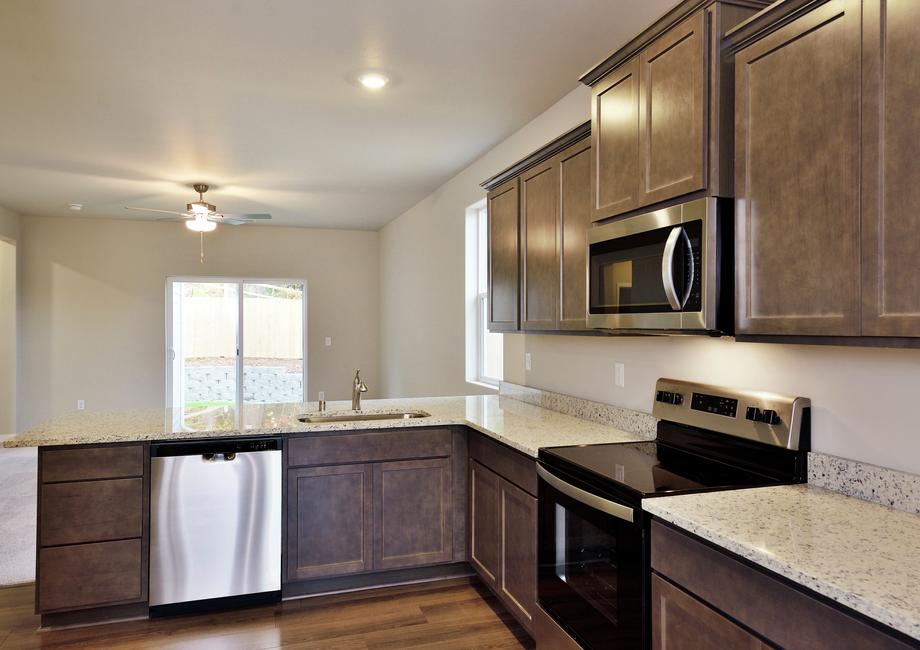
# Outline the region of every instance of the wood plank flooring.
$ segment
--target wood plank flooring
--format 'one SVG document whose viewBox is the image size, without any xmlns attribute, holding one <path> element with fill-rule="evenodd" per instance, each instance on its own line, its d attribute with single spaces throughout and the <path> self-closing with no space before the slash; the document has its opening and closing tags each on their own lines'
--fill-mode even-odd
<svg viewBox="0 0 920 650">
<path fill-rule="evenodd" d="M 413 648 L 460 649 L 472 648 L 493 649 L 534 648 L 533 642 L 491 594 L 473 578 L 459 578 L 444 581 L 289 601 L 269 606 L 211 614 L 130 621 L 78 628 L 38 631 L 39 618 L 33 614 L 33 585 L 0 589 L 0 648 L 14 650 L 41 648 L 69 648 L 221 650 L 230 648 L 252 650 L 279 648 L 291 649 L 378 650 Z"/>
</svg>

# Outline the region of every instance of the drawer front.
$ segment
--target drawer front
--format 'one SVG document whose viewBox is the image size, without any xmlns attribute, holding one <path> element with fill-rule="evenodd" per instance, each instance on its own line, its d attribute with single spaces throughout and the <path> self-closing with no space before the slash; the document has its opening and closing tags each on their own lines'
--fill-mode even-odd
<svg viewBox="0 0 920 650">
<path fill-rule="evenodd" d="M 347 433 L 328 435 L 319 435 L 289 439 L 288 445 L 288 466 L 292 467 L 347 463 L 363 463 L 405 459 L 450 456 L 452 448 L 451 441 L 451 430 L 446 429 L 433 429 L 403 430 L 383 432 Z"/>
<path fill-rule="evenodd" d="M 536 463 L 534 459 L 493 440 L 478 432 L 471 432 L 469 439 L 469 453 L 471 459 L 490 469 L 500 476 L 535 496 L 537 491 Z"/>
<path fill-rule="evenodd" d="M 46 484 L 41 487 L 40 545 L 49 546 L 142 537 L 143 523 L 143 478 Z"/>
<path fill-rule="evenodd" d="M 144 445 L 132 445 L 130 446 L 114 446 L 40 451 L 41 479 L 43 483 L 142 476 L 144 472 Z"/>
<path fill-rule="evenodd" d="M 142 540 L 130 540 L 40 549 L 39 553 L 38 604 L 41 612 L 83 608 L 146 600 L 146 588 L 142 574 Z"/>
</svg>

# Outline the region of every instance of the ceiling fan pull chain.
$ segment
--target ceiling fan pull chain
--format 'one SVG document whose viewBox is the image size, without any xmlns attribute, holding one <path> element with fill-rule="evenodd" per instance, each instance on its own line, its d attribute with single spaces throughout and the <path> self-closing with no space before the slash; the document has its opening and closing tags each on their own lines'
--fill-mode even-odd
<svg viewBox="0 0 920 650">
<path fill-rule="evenodd" d="M 204 260 L 203 239 L 203 232 L 200 233 L 200 264 L 204 264 Z"/>
</svg>

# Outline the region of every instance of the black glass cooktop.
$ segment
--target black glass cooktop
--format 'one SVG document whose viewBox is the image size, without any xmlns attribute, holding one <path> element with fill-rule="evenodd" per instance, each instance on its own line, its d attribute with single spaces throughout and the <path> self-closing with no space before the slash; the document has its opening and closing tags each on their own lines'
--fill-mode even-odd
<svg viewBox="0 0 920 650">
<path fill-rule="evenodd" d="M 773 485 L 782 481 L 746 469 L 691 453 L 668 445 L 655 442 L 600 444 L 540 449 L 539 458 L 545 464 L 588 483 L 605 492 L 612 492 L 631 501 L 647 497 L 712 490 Z"/>
</svg>

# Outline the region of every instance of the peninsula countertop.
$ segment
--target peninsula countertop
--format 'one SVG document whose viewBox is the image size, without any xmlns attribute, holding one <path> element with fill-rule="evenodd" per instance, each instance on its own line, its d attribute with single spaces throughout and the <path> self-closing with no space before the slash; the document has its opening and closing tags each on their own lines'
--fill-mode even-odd
<svg viewBox="0 0 920 650">
<path fill-rule="evenodd" d="M 3 447 L 31 447 L 210 438 L 279 434 L 461 425 L 470 427 L 533 457 L 541 447 L 641 440 L 643 436 L 506 397 L 489 395 L 475 396 L 364 400 L 363 414 L 409 410 L 423 410 L 431 417 L 406 419 L 305 424 L 296 418 L 307 413 L 315 414 L 315 403 L 247 404 L 239 412 L 231 406 L 212 406 L 181 409 L 149 409 L 75 412 L 57 417 L 5 440 Z M 329 402 L 326 415 L 349 413 L 349 402 Z"/>
<path fill-rule="evenodd" d="M 793 485 L 673 496 L 643 500 L 643 509 L 652 514 L 769 570 L 916 639 L 920 639 L 920 516 L 904 512 L 809 485 Z"/>
</svg>

